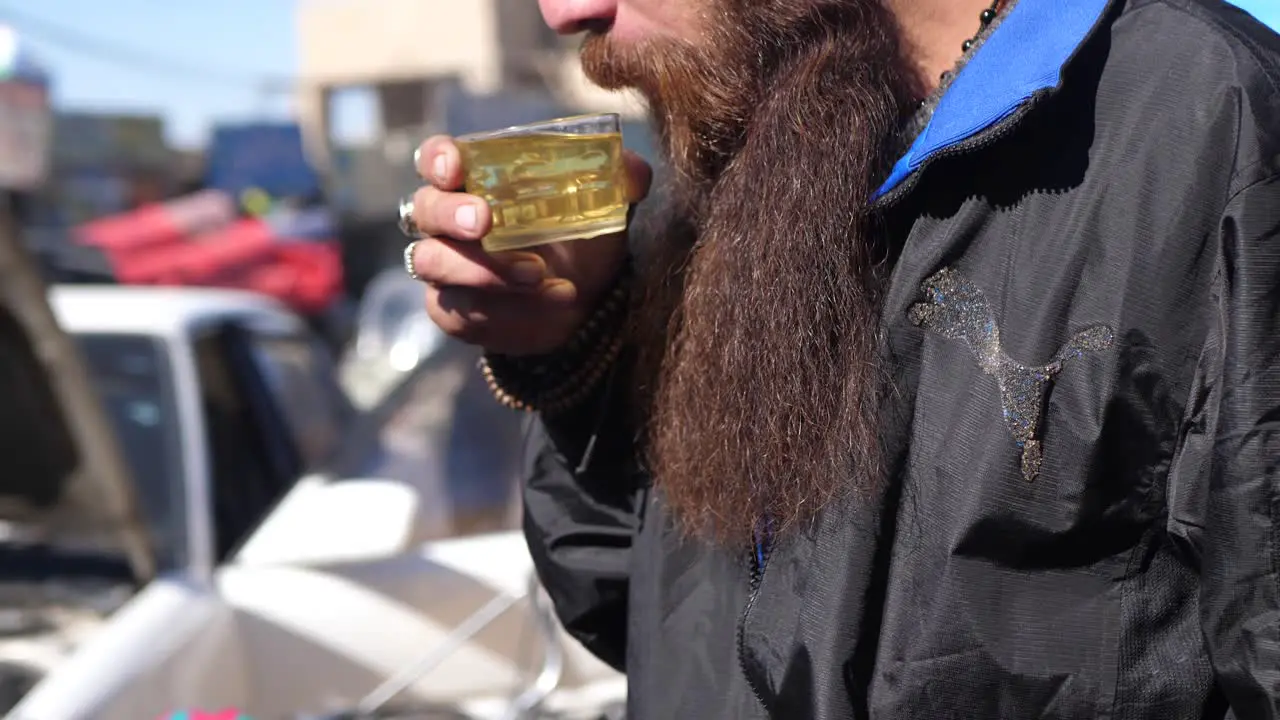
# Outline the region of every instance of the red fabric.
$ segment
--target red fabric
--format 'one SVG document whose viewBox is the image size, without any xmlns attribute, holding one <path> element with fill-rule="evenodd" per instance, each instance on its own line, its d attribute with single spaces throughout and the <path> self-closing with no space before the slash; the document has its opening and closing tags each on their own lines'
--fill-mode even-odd
<svg viewBox="0 0 1280 720">
<path fill-rule="evenodd" d="M 278 237 L 268 224 L 258 219 L 239 219 L 219 229 L 187 240 L 163 206 L 155 206 L 118 218 L 111 218 L 81 227 L 81 241 L 98 246 L 106 252 L 118 281 L 122 284 L 219 287 L 251 290 L 274 297 L 302 314 L 315 314 L 325 310 L 344 293 L 342 257 L 336 242 L 292 241 Z"/>
<path fill-rule="evenodd" d="M 235 222 L 223 229 L 203 235 L 191 241 L 163 246 L 146 253 L 109 254 L 119 281 L 128 284 L 161 284 L 206 285 L 220 276 L 269 259 L 276 241 L 271 229 L 261 221 L 250 219 Z"/>
<path fill-rule="evenodd" d="M 151 204 L 129 213 L 104 218 L 80 226 L 76 232 L 76 238 L 79 242 L 101 248 L 111 254 L 135 251 L 181 241 L 188 234 L 162 204 Z"/>
</svg>

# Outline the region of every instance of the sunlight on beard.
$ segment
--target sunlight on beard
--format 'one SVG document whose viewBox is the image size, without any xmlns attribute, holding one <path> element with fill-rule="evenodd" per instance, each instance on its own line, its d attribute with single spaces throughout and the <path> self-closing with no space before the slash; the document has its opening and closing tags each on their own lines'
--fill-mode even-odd
<svg viewBox="0 0 1280 720">
<path fill-rule="evenodd" d="M 721 41 L 697 46 L 669 42 L 623 47 L 603 36 L 589 40 L 582 51 L 593 76 L 615 86 L 638 86 L 652 98 L 675 164 L 689 182 L 676 188 L 689 230 L 687 240 L 673 242 L 678 232 L 655 238 L 653 259 L 642 264 L 637 286 L 642 365 L 636 386 L 648 389 L 647 459 L 657 488 L 684 532 L 727 544 L 748 544 L 761 516 L 769 516 L 779 534 L 802 528 L 833 502 L 871 502 L 882 481 L 877 411 L 879 394 L 876 336 L 880 282 L 876 269 L 885 252 L 867 220 L 866 205 L 909 95 L 909 72 L 900 61 L 894 25 L 877 0 L 735 0 L 735 12 L 750 13 L 750 22 L 727 23 Z"/>
</svg>

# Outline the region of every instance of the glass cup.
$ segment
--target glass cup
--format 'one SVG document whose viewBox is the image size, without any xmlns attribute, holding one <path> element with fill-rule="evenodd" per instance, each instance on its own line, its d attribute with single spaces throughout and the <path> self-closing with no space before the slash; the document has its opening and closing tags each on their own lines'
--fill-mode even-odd
<svg viewBox="0 0 1280 720">
<path fill-rule="evenodd" d="M 487 252 L 498 252 L 619 233 L 627 228 L 628 203 L 620 121 L 618 114 L 595 114 L 559 119 L 455 138 L 462 155 L 467 193 L 484 198 L 492 208 L 493 228 L 481 243 Z"/>
</svg>

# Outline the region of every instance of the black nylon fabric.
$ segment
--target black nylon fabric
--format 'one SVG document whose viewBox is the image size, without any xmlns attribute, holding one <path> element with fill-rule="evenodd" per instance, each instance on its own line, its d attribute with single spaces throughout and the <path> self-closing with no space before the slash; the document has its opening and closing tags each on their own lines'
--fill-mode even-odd
<svg viewBox="0 0 1280 720">
<path fill-rule="evenodd" d="M 635 435 L 619 402 L 627 375 L 577 415 L 544 425 L 526 491 L 526 532 L 537 567 L 567 628 L 590 649 L 629 674 L 633 720 L 747 718 L 917 720 L 965 719 L 1280 720 L 1280 39 L 1244 14 L 1209 0 L 1118 1 L 1067 68 L 1062 85 L 961 153 L 926 165 L 884 206 L 886 227 L 901 247 L 883 313 L 885 363 L 896 385 L 882 414 L 893 482 L 877 504 L 830 508 L 809 531 L 773 546 L 757 586 L 753 587 L 749 547 L 739 553 L 680 543 L 635 458 Z M 1032 481 L 1024 473 L 1024 453 L 1005 419 L 1010 391 L 1038 371 L 1050 379 L 1037 401 L 1042 460 Z M 945 325 L 956 293 L 921 291 L 944 268 L 983 298 L 993 320 L 962 336 Z M 1111 344 L 1059 353 L 1089 327 L 1106 328 Z M 943 313 L 922 324 L 911 308 L 923 303 Z M 591 436 L 598 438 L 584 471 L 577 470 Z"/>
</svg>

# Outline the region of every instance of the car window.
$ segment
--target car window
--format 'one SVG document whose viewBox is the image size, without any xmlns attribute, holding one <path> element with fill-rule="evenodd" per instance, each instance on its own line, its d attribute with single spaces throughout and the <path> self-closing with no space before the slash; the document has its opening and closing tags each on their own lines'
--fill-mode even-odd
<svg viewBox="0 0 1280 720">
<path fill-rule="evenodd" d="M 276 336 L 257 333 L 248 336 L 257 362 L 288 424 L 307 472 L 322 469 L 339 451 L 352 411 L 336 381 L 332 360 L 324 347 L 310 338 L 291 336 Z"/>
<path fill-rule="evenodd" d="M 230 555 L 292 486 L 300 474 L 300 460 L 280 411 L 271 397 L 262 373 L 252 357 L 252 349 L 238 328 L 223 327 L 195 339 L 194 347 L 212 470 L 212 487 L 216 554 L 219 561 Z"/>
<path fill-rule="evenodd" d="M 142 511 L 153 535 L 159 569 L 165 570 L 183 566 L 187 561 L 187 526 L 185 520 L 186 489 L 176 406 L 172 395 L 170 358 L 163 344 L 149 335 L 81 334 L 75 339 L 136 484 Z"/>
</svg>

